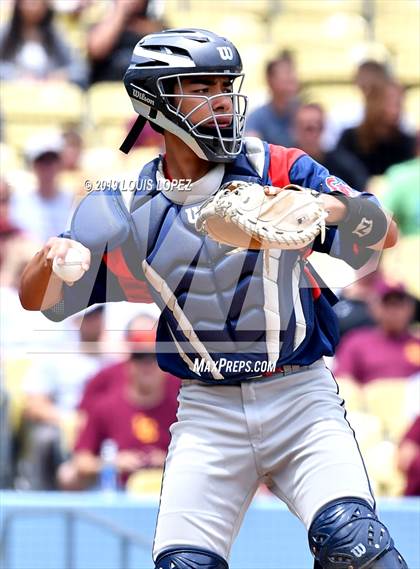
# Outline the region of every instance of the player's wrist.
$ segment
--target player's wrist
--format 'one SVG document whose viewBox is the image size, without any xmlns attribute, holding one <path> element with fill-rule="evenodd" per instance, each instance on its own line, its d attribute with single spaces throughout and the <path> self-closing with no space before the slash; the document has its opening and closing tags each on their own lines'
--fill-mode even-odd
<svg viewBox="0 0 420 569">
<path fill-rule="evenodd" d="M 364 247 L 370 247 L 381 241 L 387 233 L 388 221 L 386 216 L 378 204 L 364 196 L 349 197 L 339 192 L 333 192 L 333 197 L 345 205 L 347 213 L 342 220 L 337 222 L 344 235 L 353 242 L 355 242 Z"/>
<path fill-rule="evenodd" d="M 331 196 L 327 194 L 323 194 L 321 197 L 324 207 L 325 211 L 327 212 L 326 223 L 329 225 L 336 225 L 344 221 L 347 217 L 348 211 L 346 204 L 335 197 Z"/>
</svg>

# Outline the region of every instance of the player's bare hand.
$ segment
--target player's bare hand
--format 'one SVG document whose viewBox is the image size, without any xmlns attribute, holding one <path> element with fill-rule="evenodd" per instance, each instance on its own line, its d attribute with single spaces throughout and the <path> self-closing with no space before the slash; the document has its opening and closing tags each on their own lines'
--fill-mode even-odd
<svg viewBox="0 0 420 569">
<path fill-rule="evenodd" d="M 141 452 L 135 451 L 125 450 L 127 451 L 120 451 L 117 456 L 116 461 L 116 465 L 119 472 L 131 473 L 136 471 L 143 467 L 145 462 L 143 458 Z"/>
<path fill-rule="evenodd" d="M 46 259 L 52 262 L 56 256 L 57 260 L 57 265 L 64 264 L 64 260 L 68 252 L 72 247 L 80 251 L 82 267 L 85 272 L 89 269 L 91 261 L 91 253 L 87 248 L 77 241 L 71 239 L 56 237 L 52 237 L 47 242 L 43 250 L 46 255 Z"/>
<path fill-rule="evenodd" d="M 152 449 L 149 454 L 148 461 L 149 465 L 156 468 L 160 468 L 164 465 L 166 457 L 166 452 L 160 449 L 155 448 L 157 449 Z"/>
</svg>

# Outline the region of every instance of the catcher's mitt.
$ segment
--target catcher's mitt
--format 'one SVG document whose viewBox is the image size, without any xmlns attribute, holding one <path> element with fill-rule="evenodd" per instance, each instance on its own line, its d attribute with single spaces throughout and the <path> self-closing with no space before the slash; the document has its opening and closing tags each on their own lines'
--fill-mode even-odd
<svg viewBox="0 0 420 569">
<path fill-rule="evenodd" d="M 238 181 L 233 181 L 222 186 L 219 191 L 205 202 L 199 209 L 196 229 L 207 234 L 213 239 L 221 243 L 236 247 L 254 249 L 301 249 L 309 244 L 320 234 L 323 241 L 325 233 L 325 219 L 327 215 L 318 192 L 292 184 L 284 187 L 275 195 L 267 195 L 262 185 Z"/>
</svg>

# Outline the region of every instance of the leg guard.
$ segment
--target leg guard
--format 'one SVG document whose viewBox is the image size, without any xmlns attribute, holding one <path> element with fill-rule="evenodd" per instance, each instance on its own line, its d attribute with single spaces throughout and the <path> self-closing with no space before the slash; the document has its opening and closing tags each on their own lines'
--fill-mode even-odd
<svg viewBox="0 0 420 569">
<path fill-rule="evenodd" d="M 155 569 L 229 569 L 227 562 L 221 557 L 213 552 L 207 551 L 192 547 L 185 546 L 164 551 L 160 554 L 158 556 L 156 560 Z"/>
<path fill-rule="evenodd" d="M 364 500 L 355 498 L 342 498 L 327 504 L 317 515 L 311 525 L 308 533 L 310 550 L 319 564 L 315 563 L 315 567 L 322 567 L 322 569 L 374 569 L 408 569 L 407 564 L 396 549 L 387 529 L 378 519 L 373 509 Z"/>
</svg>

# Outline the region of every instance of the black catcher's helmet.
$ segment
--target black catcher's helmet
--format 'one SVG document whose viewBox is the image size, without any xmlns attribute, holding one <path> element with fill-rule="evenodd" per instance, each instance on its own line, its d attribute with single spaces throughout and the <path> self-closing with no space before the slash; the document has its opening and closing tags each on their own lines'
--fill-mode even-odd
<svg viewBox="0 0 420 569">
<path fill-rule="evenodd" d="M 198 29 L 173 29 L 149 35 L 140 40 L 134 49 L 130 65 L 124 77 L 124 83 L 136 112 L 156 126 L 173 133 L 186 143 L 200 158 L 215 162 L 229 162 L 234 160 L 241 150 L 244 131 L 247 98 L 239 93 L 243 80 L 241 57 L 235 47 L 230 41 L 209 31 Z M 226 76 L 232 83 L 232 92 L 210 96 L 192 95 L 200 101 L 194 109 L 186 115 L 179 111 L 183 98 L 192 96 L 183 93 L 181 79 L 195 76 Z M 212 103 L 215 98 L 229 96 L 232 100 L 231 124 L 226 128 L 221 128 L 217 121 L 218 116 L 214 113 Z M 194 111 L 205 106 L 209 109 L 208 117 L 196 125 L 188 119 Z M 175 96 L 174 88 L 177 83 L 179 92 Z M 212 126 L 206 126 L 210 118 Z"/>
</svg>

